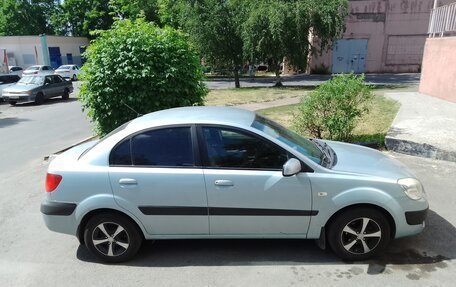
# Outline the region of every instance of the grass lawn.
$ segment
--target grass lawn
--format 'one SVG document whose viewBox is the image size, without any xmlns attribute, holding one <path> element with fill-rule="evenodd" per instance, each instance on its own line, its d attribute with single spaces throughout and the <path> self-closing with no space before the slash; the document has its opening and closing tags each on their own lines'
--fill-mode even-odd
<svg viewBox="0 0 456 287">
<path fill-rule="evenodd" d="M 354 135 L 353 142 L 375 142 L 379 144 L 379 146 L 384 147 L 384 139 L 388 130 L 398 111 L 400 106 L 400 104 L 394 100 L 388 99 L 378 94 L 374 97 L 370 113 L 364 116 L 359 120 L 357 125 L 354 130 Z M 293 117 L 298 111 L 298 105 L 287 105 L 278 107 L 270 108 L 258 111 L 259 113 L 272 119 L 280 123 L 289 128 L 293 128 Z"/>
<path fill-rule="evenodd" d="M 417 86 L 412 85 L 408 86 L 397 86 L 377 86 L 373 91 L 376 96 L 374 97 L 370 113 L 359 120 L 354 132 L 353 142 L 377 142 L 382 148 L 384 145 L 384 138 L 401 105 L 397 102 L 383 97 L 385 92 L 413 91 L 417 91 Z M 269 88 L 252 88 L 230 89 L 210 90 L 204 105 L 232 106 L 250 103 L 255 103 L 272 101 L 287 98 L 292 98 L 305 96 L 314 87 L 295 87 Z M 281 123 L 286 127 L 293 128 L 293 120 L 294 114 L 298 112 L 297 105 L 287 105 L 261 110 L 257 112 Z"/>
<path fill-rule="evenodd" d="M 230 89 L 224 89 L 210 90 L 205 101 L 205 105 L 230 106 L 251 103 L 265 102 L 287 98 L 299 97 L 304 95 L 309 92 L 312 88 L 304 88 L 300 87 L 296 88 L 292 87 L 287 87 L 285 88 L 252 88 Z"/>
</svg>

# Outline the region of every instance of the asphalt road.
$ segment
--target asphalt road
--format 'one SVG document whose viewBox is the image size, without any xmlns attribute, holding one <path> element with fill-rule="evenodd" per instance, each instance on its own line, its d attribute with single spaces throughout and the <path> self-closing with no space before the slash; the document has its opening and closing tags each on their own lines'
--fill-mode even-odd
<svg viewBox="0 0 456 287">
<path fill-rule="evenodd" d="M 415 85 L 419 84 L 420 78 L 420 73 L 404 73 L 402 74 L 366 74 L 365 77 L 366 82 L 376 85 Z M 284 86 L 314 86 L 319 85 L 331 78 L 331 75 L 307 75 L 299 74 L 301 75 L 286 76 L 282 77 Z M 264 77 L 262 78 L 256 78 L 252 79 L 246 78 L 242 78 L 240 82 L 241 87 L 266 87 L 274 85 L 275 81 L 274 77 Z M 205 82 L 210 89 L 218 89 L 235 88 L 234 81 L 232 78 L 214 79 Z"/>
<path fill-rule="evenodd" d="M 336 258 L 331 252 L 319 250 L 313 241 L 297 240 L 181 240 L 146 242 L 133 261 L 117 265 L 104 264 L 95 259 L 74 237 L 51 232 L 45 226 L 38 208 L 44 193 L 44 176 L 48 163 L 42 160 L 44 156 L 90 135 L 90 126 L 76 101 L 63 102 L 56 100 L 40 107 L 28 106 L 11 108 L 0 104 L 0 192 L 0 286 L 205 286 L 379 286 L 451 286 L 456 278 L 456 215 L 454 208 L 456 201 L 454 175 L 456 171 L 456 163 L 432 160 L 396 154 L 392 154 L 412 169 L 422 181 L 426 189 L 431 207 L 424 233 L 414 237 L 395 240 L 387 251 L 377 259 L 364 262 L 344 262 Z"/>
</svg>

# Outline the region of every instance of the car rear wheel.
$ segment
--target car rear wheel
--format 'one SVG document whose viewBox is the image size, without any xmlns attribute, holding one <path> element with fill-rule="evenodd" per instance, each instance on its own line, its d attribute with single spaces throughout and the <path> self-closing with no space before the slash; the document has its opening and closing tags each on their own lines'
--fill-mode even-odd
<svg viewBox="0 0 456 287">
<path fill-rule="evenodd" d="M 106 213 L 97 215 L 90 219 L 84 230 L 84 238 L 87 248 L 97 257 L 104 261 L 113 263 L 122 262 L 129 260 L 137 253 L 141 245 L 143 237 L 135 224 L 125 217 L 117 214 Z"/>
<path fill-rule="evenodd" d="M 40 105 L 43 104 L 44 100 L 44 95 L 42 93 L 38 93 L 35 98 L 35 103 L 36 105 Z"/>
<path fill-rule="evenodd" d="M 62 94 L 62 99 L 65 100 L 69 99 L 69 91 L 66 89 L 65 88 L 63 95 Z"/>
<path fill-rule="evenodd" d="M 375 209 L 369 208 L 356 208 L 344 212 L 335 218 L 335 220 L 330 224 L 328 232 L 328 242 L 332 249 L 340 258 L 348 260 L 365 260 L 377 254 L 385 249 L 390 239 L 391 228 L 387 219 L 382 213 Z"/>
<path fill-rule="evenodd" d="M 72 81 L 77 81 L 77 77 L 76 74 L 73 74 L 72 79 Z"/>
<path fill-rule="evenodd" d="M 15 106 L 17 102 L 15 101 L 9 101 L 9 103 L 11 106 Z"/>
</svg>

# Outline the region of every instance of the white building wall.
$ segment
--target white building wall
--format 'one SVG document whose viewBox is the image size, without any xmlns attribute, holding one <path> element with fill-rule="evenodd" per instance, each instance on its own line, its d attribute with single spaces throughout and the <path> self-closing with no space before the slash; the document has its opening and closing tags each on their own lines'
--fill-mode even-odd
<svg viewBox="0 0 456 287">
<path fill-rule="evenodd" d="M 8 36 L 4 37 L 0 37 L 0 48 L 7 50 L 10 65 L 16 65 L 25 68 L 34 65 L 43 65 L 44 63 L 42 47 L 39 36 Z M 62 58 L 62 64 L 67 64 L 67 54 L 71 54 L 73 58 L 73 62 L 76 64 L 80 64 L 81 59 L 80 46 L 89 46 L 89 39 L 81 37 L 49 36 L 46 36 L 47 44 L 48 47 L 59 47 Z"/>
</svg>

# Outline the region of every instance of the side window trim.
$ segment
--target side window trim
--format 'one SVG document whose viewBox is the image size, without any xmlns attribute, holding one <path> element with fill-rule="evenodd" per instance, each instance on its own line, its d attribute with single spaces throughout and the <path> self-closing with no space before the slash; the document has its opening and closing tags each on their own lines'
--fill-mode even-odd
<svg viewBox="0 0 456 287">
<path fill-rule="evenodd" d="M 136 132 L 127 136 L 120 140 L 114 145 L 109 154 L 108 161 L 109 167 L 121 167 L 144 168 L 173 168 L 194 169 L 196 168 L 201 169 L 202 165 L 197 136 L 196 126 L 192 124 L 182 124 L 180 125 L 169 125 L 157 127 L 147 128 Z M 190 133 L 192 144 L 193 149 L 192 149 L 194 161 L 194 166 L 175 166 L 153 165 L 135 165 L 133 157 L 133 146 L 131 141 L 134 136 L 151 131 L 164 129 L 175 128 L 186 128 L 184 127 L 190 128 Z M 126 140 L 130 141 L 130 155 L 131 165 L 115 165 L 111 163 L 112 155 L 113 151 L 120 145 L 126 141 Z"/>
</svg>

